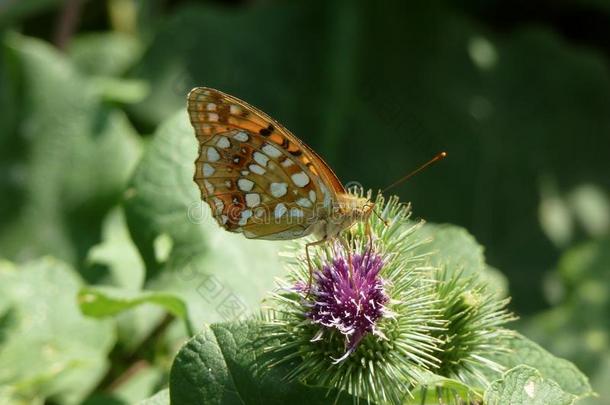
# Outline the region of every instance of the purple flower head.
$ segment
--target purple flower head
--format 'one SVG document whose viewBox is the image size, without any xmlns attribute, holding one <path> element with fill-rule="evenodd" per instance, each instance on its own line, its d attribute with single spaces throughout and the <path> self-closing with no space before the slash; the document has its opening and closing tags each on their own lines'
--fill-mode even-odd
<svg viewBox="0 0 610 405">
<path fill-rule="evenodd" d="M 362 254 L 356 253 L 351 256 L 352 264 L 351 272 L 347 259 L 342 256 L 335 257 L 332 262 L 324 264 L 322 270 L 314 271 L 314 279 L 311 292 L 312 306 L 307 315 L 313 322 L 330 329 L 336 329 L 346 337 L 347 351 L 337 362 L 344 360 L 355 350 L 362 339 L 368 333 L 381 334 L 375 329 L 376 321 L 384 315 L 385 305 L 389 299 L 384 290 L 384 282 L 378 275 L 384 264 L 382 257 L 369 250 Z M 313 340 L 320 339 L 322 335 L 321 330 Z"/>
</svg>

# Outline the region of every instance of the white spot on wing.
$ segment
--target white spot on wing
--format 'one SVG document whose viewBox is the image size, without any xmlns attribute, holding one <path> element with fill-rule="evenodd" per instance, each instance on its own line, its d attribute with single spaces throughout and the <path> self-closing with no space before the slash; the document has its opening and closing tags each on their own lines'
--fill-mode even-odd
<svg viewBox="0 0 610 405">
<path fill-rule="evenodd" d="M 304 211 L 298 208 L 291 208 L 290 211 L 290 216 L 293 217 L 297 217 L 299 218 L 304 216 Z"/>
<path fill-rule="evenodd" d="M 308 208 L 312 206 L 312 202 L 309 199 L 305 198 L 301 198 L 296 202 L 299 206 L 303 207 Z"/>
<path fill-rule="evenodd" d="M 210 181 L 204 180 L 204 185 L 206 189 L 210 194 L 214 192 L 214 188 L 212 184 L 209 182 Z"/>
<path fill-rule="evenodd" d="M 275 208 L 274 213 L 275 218 L 280 218 L 287 212 L 287 208 L 286 207 L 283 203 L 278 203 Z"/>
<path fill-rule="evenodd" d="M 237 132 L 233 137 L 235 139 L 241 142 L 247 142 L 249 138 L 248 134 L 245 133 L 245 132 L 239 131 L 241 132 Z"/>
<path fill-rule="evenodd" d="M 231 146 L 230 142 L 227 137 L 221 136 L 217 142 L 217 146 L 220 148 L 224 148 L 222 149 L 228 148 Z"/>
<path fill-rule="evenodd" d="M 224 204 L 223 201 L 218 198 L 215 197 L 211 199 L 214 204 L 216 209 L 216 213 L 220 213 L 222 212 L 224 208 Z"/>
<path fill-rule="evenodd" d="M 208 113 L 208 121 L 213 122 L 217 122 L 219 118 L 218 114 L 214 113 Z"/>
<path fill-rule="evenodd" d="M 320 183 L 320 188 L 324 197 L 323 206 L 325 208 L 329 208 L 331 204 L 331 199 L 330 194 L 328 190 L 325 185 L 321 182 Z"/>
<path fill-rule="evenodd" d="M 299 172 L 292 175 L 291 178 L 295 185 L 299 187 L 303 187 L 307 185 L 308 184 L 310 180 L 308 176 L 303 172 Z"/>
<path fill-rule="evenodd" d="M 260 195 L 256 193 L 249 193 L 245 195 L 246 205 L 249 207 L 255 207 L 260 204 Z"/>
<path fill-rule="evenodd" d="M 244 210 L 241 212 L 241 216 L 239 222 L 238 220 L 238 225 L 242 226 L 245 225 L 246 225 L 247 221 L 252 215 L 252 211 L 250 210 Z"/>
<path fill-rule="evenodd" d="M 265 173 L 265 169 L 264 169 L 260 166 L 255 164 L 251 164 L 250 166 L 249 164 L 249 169 L 254 173 L 261 175 L 264 175 Z"/>
<path fill-rule="evenodd" d="M 240 178 L 237 183 L 240 190 L 245 191 L 251 191 L 253 187 L 254 184 L 255 183 L 250 180 L 246 179 L 242 179 Z"/>
<path fill-rule="evenodd" d="M 214 103 L 208 103 L 206 107 L 206 110 L 209 111 L 216 111 L 216 104 Z"/>
<path fill-rule="evenodd" d="M 241 113 L 241 108 L 239 106 L 235 105 L 230 105 L 230 114 L 235 115 L 237 115 Z"/>
<path fill-rule="evenodd" d="M 261 165 L 262 167 L 266 166 L 269 159 L 266 155 L 257 151 L 253 153 L 253 156 L 255 161 Z"/>
<path fill-rule="evenodd" d="M 317 202 L 316 201 L 316 194 L 314 190 L 310 190 L 309 193 L 309 198 L 312 202 L 313 203 Z"/>
<path fill-rule="evenodd" d="M 269 144 L 265 144 L 262 148 L 262 151 L 266 154 L 272 158 L 276 158 L 282 155 L 281 151 L 275 147 Z"/>
<path fill-rule="evenodd" d="M 284 167 L 289 167 L 293 165 L 295 163 L 289 158 L 287 158 L 280 164 Z"/>
<path fill-rule="evenodd" d="M 207 160 L 211 162 L 214 162 L 219 160 L 220 158 L 220 156 L 218 152 L 215 148 L 211 147 L 208 147 L 207 150 Z"/>
<path fill-rule="evenodd" d="M 209 177 L 214 174 L 215 170 L 214 169 L 210 164 L 206 163 L 204 163 L 202 167 L 202 172 L 204 177 Z"/>
<path fill-rule="evenodd" d="M 287 192 L 287 184 L 285 183 L 271 183 L 270 186 L 270 191 L 272 195 L 273 196 L 277 198 L 284 196 Z"/>
</svg>

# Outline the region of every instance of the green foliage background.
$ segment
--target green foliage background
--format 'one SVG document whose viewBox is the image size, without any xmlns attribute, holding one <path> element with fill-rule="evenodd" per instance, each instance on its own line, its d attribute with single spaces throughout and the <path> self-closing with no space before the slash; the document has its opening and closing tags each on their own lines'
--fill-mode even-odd
<svg viewBox="0 0 610 405">
<path fill-rule="evenodd" d="M 222 289 L 252 311 L 283 270 L 275 257 L 280 244 L 250 241 L 219 231 L 211 221 L 188 221 L 187 213 L 197 216 L 198 193 L 190 180 L 195 149 L 183 111 L 187 91 L 197 85 L 216 87 L 246 100 L 274 116 L 324 156 L 344 182 L 357 181 L 367 188 L 381 188 L 440 151 L 447 150 L 450 158 L 394 191 L 412 204 L 416 215 L 432 222 L 457 224 L 476 237 L 468 237 L 482 259 L 475 265 L 501 269 L 513 300 L 511 308 L 521 316 L 517 329 L 552 352 L 575 362 L 591 379 L 600 396 L 582 402 L 605 403 L 610 375 L 610 168 L 607 157 L 610 146 L 610 3 L 602 0 L 527 3 L 523 2 L 455 0 L 426 2 L 306 1 L 211 2 L 111 0 L 103 1 L 11 0 L 0 2 L 0 169 L 0 365 L 0 398 L 19 398 L 24 403 L 134 403 L 167 386 L 169 365 L 190 329 L 200 330 L 204 323 L 232 320 L 222 309 Z"/>
</svg>

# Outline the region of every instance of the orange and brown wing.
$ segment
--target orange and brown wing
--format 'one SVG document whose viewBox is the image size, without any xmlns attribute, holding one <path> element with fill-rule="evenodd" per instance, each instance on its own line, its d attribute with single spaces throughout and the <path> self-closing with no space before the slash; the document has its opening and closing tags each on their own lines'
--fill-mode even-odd
<svg viewBox="0 0 610 405">
<path fill-rule="evenodd" d="M 201 191 L 202 198 L 209 204 L 218 223 L 227 230 L 234 232 L 243 232 L 247 238 L 273 239 L 294 239 L 309 234 L 321 211 L 328 211 L 337 199 L 337 194 L 345 191 L 334 173 L 315 152 L 269 116 L 241 100 L 213 89 L 200 87 L 192 90 L 188 96 L 188 113 L 199 143 L 199 151 L 194 179 Z"/>
</svg>

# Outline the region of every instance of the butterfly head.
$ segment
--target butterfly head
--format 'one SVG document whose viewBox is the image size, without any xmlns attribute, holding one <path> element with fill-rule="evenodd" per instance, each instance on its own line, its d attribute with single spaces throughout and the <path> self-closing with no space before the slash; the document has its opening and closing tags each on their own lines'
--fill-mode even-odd
<svg viewBox="0 0 610 405">
<path fill-rule="evenodd" d="M 368 220 L 373 211 L 374 203 L 367 198 L 351 194 L 344 194 L 340 200 L 338 220 L 339 225 L 342 229 L 346 229 L 356 222 L 364 222 Z"/>
</svg>

